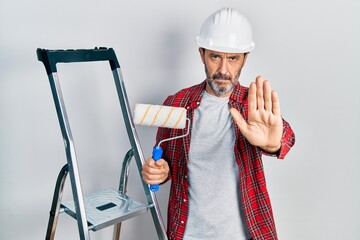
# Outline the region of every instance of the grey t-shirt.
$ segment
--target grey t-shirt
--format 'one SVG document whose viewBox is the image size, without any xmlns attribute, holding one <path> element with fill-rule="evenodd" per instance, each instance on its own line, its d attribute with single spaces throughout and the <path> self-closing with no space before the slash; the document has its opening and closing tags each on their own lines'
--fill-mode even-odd
<svg viewBox="0 0 360 240">
<path fill-rule="evenodd" d="M 189 213 L 184 236 L 184 240 L 239 240 L 251 238 L 247 227 L 244 220 L 241 205 L 238 172 L 238 168 L 234 154 L 234 146 L 235 140 L 232 119 L 229 111 L 228 102 L 229 98 L 221 98 L 210 95 L 205 90 L 200 106 L 195 109 L 193 123 L 189 156 L 188 170 L 189 174 L 188 178 L 189 182 Z"/>
</svg>

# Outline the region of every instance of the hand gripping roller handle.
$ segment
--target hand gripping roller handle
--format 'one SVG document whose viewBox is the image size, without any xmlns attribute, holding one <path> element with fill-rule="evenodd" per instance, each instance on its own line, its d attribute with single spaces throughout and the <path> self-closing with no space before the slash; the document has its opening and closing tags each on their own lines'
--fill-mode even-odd
<svg viewBox="0 0 360 240">
<path fill-rule="evenodd" d="M 178 136 L 161 140 L 157 146 L 153 148 L 152 154 L 152 158 L 156 161 L 162 158 L 163 150 L 160 146 L 163 142 L 181 138 L 189 134 L 190 124 L 190 120 L 186 116 L 186 108 L 164 106 L 158 105 L 140 104 L 136 104 L 134 120 L 135 124 L 147 126 L 153 126 L 170 128 L 181 129 L 185 128 L 187 123 L 187 130 L 185 134 Z M 153 192 L 157 192 L 159 189 L 159 184 L 150 184 L 149 189 Z"/>
<path fill-rule="evenodd" d="M 190 121 L 187 117 L 186 119 L 187 123 L 188 121 L 187 130 L 185 134 L 174 137 L 161 140 L 157 146 L 153 148 L 152 154 L 152 158 L 156 161 L 162 158 L 163 150 L 160 146 L 161 143 L 172 140 L 184 137 L 188 135 L 189 133 L 190 125 Z M 149 187 L 149 189 L 153 192 L 157 192 L 159 189 L 159 184 L 151 184 Z"/>
</svg>

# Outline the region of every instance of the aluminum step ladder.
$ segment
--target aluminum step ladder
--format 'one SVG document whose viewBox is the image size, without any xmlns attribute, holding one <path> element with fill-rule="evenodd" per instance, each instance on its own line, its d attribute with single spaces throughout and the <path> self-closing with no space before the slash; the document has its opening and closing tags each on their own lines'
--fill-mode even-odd
<svg viewBox="0 0 360 240">
<path fill-rule="evenodd" d="M 114 226 L 113 240 L 120 239 L 121 222 L 127 219 L 141 215 L 150 210 L 154 223 L 158 238 L 162 240 L 167 240 L 166 231 L 157 200 L 155 194 L 149 190 L 149 186 L 142 181 L 147 201 L 147 205 L 133 199 L 126 195 L 126 190 L 130 161 L 134 156 L 140 176 L 143 163 L 144 163 L 144 157 L 133 121 L 128 101 L 120 66 L 113 48 L 101 48 L 72 50 L 59 50 L 37 49 L 37 56 L 39 61 L 43 62 L 48 76 L 62 134 L 64 140 L 67 162 L 62 168 L 59 173 L 55 187 L 48 225 L 46 236 L 45 240 L 54 239 L 59 213 L 64 212 L 76 219 L 81 240 L 90 240 L 90 231 L 97 231 L 109 226 Z M 74 143 L 61 91 L 56 65 L 58 63 L 88 62 L 91 61 L 109 61 L 113 75 L 120 105 L 131 147 L 124 158 L 120 175 L 119 190 L 109 189 L 87 196 L 83 196 L 80 180 L 78 167 Z M 69 173 L 70 178 L 73 200 L 68 202 L 62 202 L 62 198 L 65 180 Z"/>
</svg>

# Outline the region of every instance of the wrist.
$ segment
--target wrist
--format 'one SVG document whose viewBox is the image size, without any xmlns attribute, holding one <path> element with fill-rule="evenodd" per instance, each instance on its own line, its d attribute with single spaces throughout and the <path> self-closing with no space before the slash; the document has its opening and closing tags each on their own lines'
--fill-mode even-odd
<svg viewBox="0 0 360 240">
<path fill-rule="evenodd" d="M 261 149 L 269 153 L 275 153 L 279 151 L 281 147 L 281 142 L 276 146 L 268 146 L 260 147 Z"/>
</svg>

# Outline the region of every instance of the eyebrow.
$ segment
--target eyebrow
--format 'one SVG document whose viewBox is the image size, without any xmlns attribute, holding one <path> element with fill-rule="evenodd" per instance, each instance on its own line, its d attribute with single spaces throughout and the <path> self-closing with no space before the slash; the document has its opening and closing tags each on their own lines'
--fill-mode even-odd
<svg viewBox="0 0 360 240">
<path fill-rule="evenodd" d="M 220 57 L 222 55 L 215 53 L 210 53 L 210 56 L 213 57 Z"/>
<path fill-rule="evenodd" d="M 239 54 L 232 54 L 234 55 L 229 55 L 225 57 L 227 58 L 234 58 L 238 59 L 242 56 Z M 222 55 L 217 53 L 209 53 L 209 56 L 212 57 L 222 57 Z"/>
</svg>

